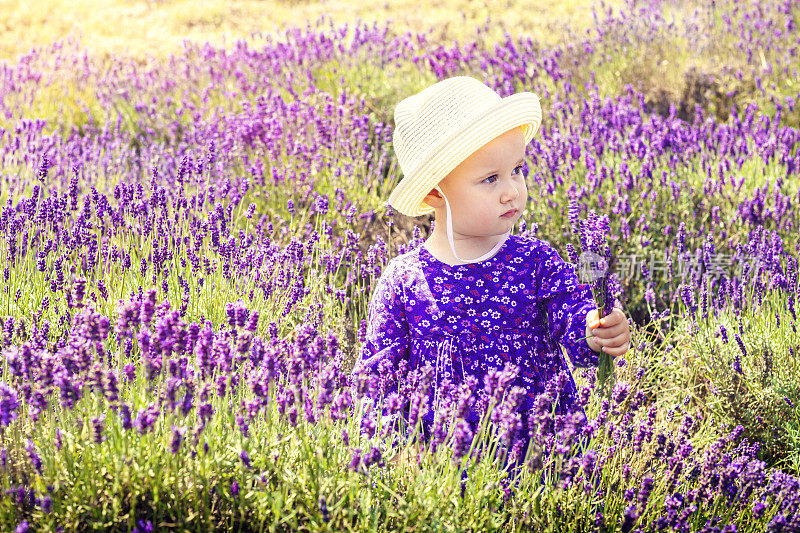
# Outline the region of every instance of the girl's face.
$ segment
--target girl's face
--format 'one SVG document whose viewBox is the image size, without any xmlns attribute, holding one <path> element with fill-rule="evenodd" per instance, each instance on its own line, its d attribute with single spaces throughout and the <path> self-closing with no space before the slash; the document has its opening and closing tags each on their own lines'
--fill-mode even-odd
<svg viewBox="0 0 800 533">
<path fill-rule="evenodd" d="M 524 163 L 525 145 L 522 128 L 515 128 L 497 137 L 472 154 L 441 181 L 439 185 L 450 204 L 453 220 L 454 239 L 474 237 L 487 237 L 504 234 L 509 231 L 520 217 L 527 201 L 527 188 L 522 168 Z M 435 231 L 443 226 L 446 215 L 445 202 L 438 190 L 434 190 L 425 197 L 425 202 L 435 208 L 437 222 Z"/>
</svg>

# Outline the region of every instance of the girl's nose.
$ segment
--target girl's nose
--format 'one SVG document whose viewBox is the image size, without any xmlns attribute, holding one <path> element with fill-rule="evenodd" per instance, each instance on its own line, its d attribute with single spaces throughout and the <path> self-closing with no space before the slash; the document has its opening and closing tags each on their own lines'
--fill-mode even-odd
<svg viewBox="0 0 800 533">
<path fill-rule="evenodd" d="M 501 198 L 501 202 L 506 203 L 515 200 L 520 194 L 519 190 L 515 184 L 509 180 L 510 181 L 506 181 L 506 185 L 502 193 Z"/>
</svg>

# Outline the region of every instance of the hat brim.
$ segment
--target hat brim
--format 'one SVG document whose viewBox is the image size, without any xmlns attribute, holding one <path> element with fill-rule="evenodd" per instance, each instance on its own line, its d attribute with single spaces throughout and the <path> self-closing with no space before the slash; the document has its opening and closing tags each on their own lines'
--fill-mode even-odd
<svg viewBox="0 0 800 533">
<path fill-rule="evenodd" d="M 402 178 L 390 194 L 388 202 L 394 209 L 408 216 L 420 216 L 433 212 L 434 208 L 424 202 L 425 196 L 443 179 L 462 162 L 479 149 L 500 135 L 517 127 L 524 126 L 524 141 L 526 146 L 532 139 L 540 126 L 542 114 L 538 96 L 531 92 L 520 92 L 504 98 L 473 119 L 470 123 L 448 138 L 444 139 L 438 146 L 431 150 L 432 156 L 424 161 Z"/>
</svg>

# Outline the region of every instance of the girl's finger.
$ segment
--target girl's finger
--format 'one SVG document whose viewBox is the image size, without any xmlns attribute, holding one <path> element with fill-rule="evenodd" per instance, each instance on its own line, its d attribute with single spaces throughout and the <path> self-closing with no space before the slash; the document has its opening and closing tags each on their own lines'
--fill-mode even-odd
<svg viewBox="0 0 800 533">
<path fill-rule="evenodd" d="M 627 332 L 624 332 L 617 335 L 609 337 L 603 337 L 595 336 L 595 340 L 598 344 L 602 346 L 611 347 L 615 348 L 621 346 L 630 341 L 630 338 Z"/>
<path fill-rule="evenodd" d="M 609 348 L 603 347 L 603 351 L 614 357 L 617 357 L 623 355 L 628 351 L 630 347 L 630 343 L 626 343 L 621 346 L 616 348 Z"/>
<path fill-rule="evenodd" d="M 608 339 L 611 339 L 625 333 L 629 332 L 629 330 L 626 323 L 615 324 L 613 327 L 606 327 L 594 329 L 593 328 L 592 333 L 597 337 Z"/>
<path fill-rule="evenodd" d="M 610 314 L 604 317 L 600 320 L 602 327 L 609 327 L 626 320 L 625 316 L 618 308 L 614 308 Z"/>
</svg>

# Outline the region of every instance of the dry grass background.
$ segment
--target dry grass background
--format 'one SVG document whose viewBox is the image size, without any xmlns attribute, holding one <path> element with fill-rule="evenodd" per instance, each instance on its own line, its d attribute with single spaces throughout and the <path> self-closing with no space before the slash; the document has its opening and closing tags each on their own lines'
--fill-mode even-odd
<svg viewBox="0 0 800 533">
<path fill-rule="evenodd" d="M 392 21 L 391 30 L 397 33 L 431 31 L 431 39 L 443 41 L 463 40 L 490 19 L 487 40 L 500 39 L 506 31 L 514 35 L 530 35 L 543 45 L 554 45 L 568 38 L 568 27 L 581 33 L 592 25 L 592 0 L 445 0 L 438 2 L 419 2 L 412 0 L 395 0 L 364 2 L 341 0 L 212 0 L 202 1 L 180 0 L 0 0 L 0 60 L 13 61 L 35 46 L 46 45 L 70 35 L 77 35 L 90 53 L 101 56 L 110 54 L 160 58 L 180 49 L 185 39 L 216 44 L 229 44 L 238 39 L 248 39 L 253 32 L 278 34 L 288 27 L 312 24 L 324 14 L 337 23 L 361 21 Z M 620 6 L 622 0 L 610 0 L 605 5 Z"/>
<path fill-rule="evenodd" d="M 14 62 L 33 47 L 44 46 L 72 36 L 96 58 L 131 57 L 140 62 L 159 61 L 182 49 L 184 40 L 228 47 L 243 39 L 258 47 L 264 44 L 263 35 L 281 36 L 287 28 L 334 24 L 350 23 L 350 33 L 355 22 L 389 24 L 389 33 L 424 32 L 433 43 L 463 43 L 477 36 L 476 29 L 482 28 L 481 40 L 487 44 L 505 39 L 506 33 L 514 37 L 530 37 L 541 47 L 575 43 L 594 31 L 593 7 L 600 11 L 612 8 L 616 14 L 631 3 L 625 0 L 449 0 L 418 2 L 414 0 L 380 0 L 369 2 L 341 0 L 0 0 L 0 62 Z M 658 113 L 667 114 L 672 103 L 679 106 L 681 118 L 690 118 L 697 103 L 725 120 L 732 103 L 724 94 L 740 94 L 737 103 L 743 106 L 758 99 L 752 80 L 739 81 L 720 71 L 723 64 L 732 68 L 746 66 L 746 60 L 734 41 L 709 34 L 702 49 L 687 49 L 678 28 L 652 42 L 629 44 L 607 56 L 598 56 L 572 73 L 576 88 L 593 79 L 604 95 L 619 95 L 628 84 L 639 90 Z M 665 20 L 687 20 L 702 3 L 698 0 L 677 0 L 659 5 Z M 780 87 L 769 87 L 778 94 L 793 93 L 795 80 L 787 76 Z M 407 88 L 392 89 L 397 79 L 386 80 L 385 100 L 394 101 L 397 91 L 407 92 Z M 794 115 L 787 114 L 781 119 L 792 126 L 800 122 L 800 107 Z M 38 94 L 39 100 L 51 102 L 59 87 Z M 391 107 L 377 109 L 381 119 L 391 118 Z M 635 24 L 646 27 L 649 21 L 635 18 Z M 39 116 L 48 117 L 53 114 L 44 109 Z M 364 73 L 352 72 L 357 77 Z"/>
</svg>

